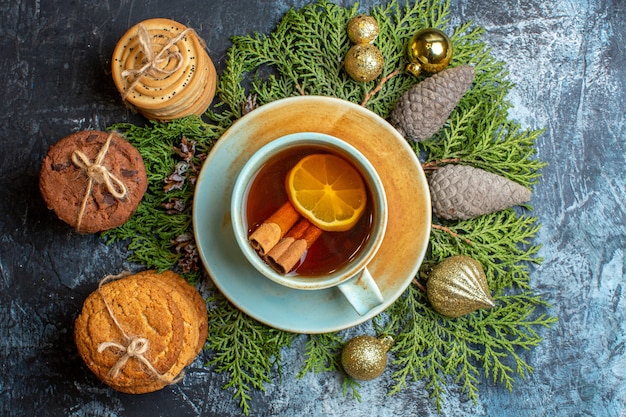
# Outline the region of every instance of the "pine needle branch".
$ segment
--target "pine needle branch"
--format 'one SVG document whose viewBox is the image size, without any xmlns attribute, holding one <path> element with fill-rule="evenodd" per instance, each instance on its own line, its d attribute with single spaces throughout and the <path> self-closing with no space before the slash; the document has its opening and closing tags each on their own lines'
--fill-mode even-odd
<svg viewBox="0 0 626 417">
<path fill-rule="evenodd" d="M 281 362 L 281 349 L 290 345 L 296 335 L 272 329 L 253 320 L 232 305 L 221 294 L 216 294 L 207 301 L 214 304 L 213 308 L 209 309 L 208 316 L 212 331 L 206 346 L 214 355 L 206 366 L 214 366 L 214 370 L 219 373 L 229 373 L 230 381 L 222 388 L 227 389 L 234 389 L 233 399 L 238 400 L 244 414 L 249 415 L 250 409 L 249 402 L 251 398 L 249 391 L 254 390 L 265 391 L 265 383 L 271 382 L 271 370 Z"/>
<path fill-rule="evenodd" d="M 429 140 L 412 146 L 418 155 L 426 159 L 424 167 L 435 167 L 443 162 L 467 164 L 493 172 L 530 188 L 538 184 L 545 163 L 536 157 L 536 141 L 542 131 L 525 130 L 508 116 L 512 105 L 506 100 L 511 87 L 504 63 L 496 59 L 481 38 L 484 31 L 470 22 L 449 28 L 449 2 L 432 0 L 390 1 L 372 8 L 370 14 L 379 22 L 380 34 L 374 42 L 384 56 L 383 76 L 366 84 L 353 81 L 343 69 L 343 59 L 351 45 L 346 32 L 347 21 L 358 13 L 358 4 L 346 8 L 321 0 L 297 10 L 289 10 L 270 35 L 255 34 L 233 37 L 225 68 L 218 81 L 216 99 L 203 118 L 190 117 L 168 123 L 150 123 L 143 127 L 126 124 L 114 125 L 139 149 L 146 164 L 149 186 L 147 194 L 132 218 L 126 224 L 103 235 L 108 242 L 127 241 L 131 260 L 156 269 L 174 268 L 182 256 L 174 250 L 173 239 L 191 230 L 192 183 L 187 181 L 177 189 L 166 193 L 164 183 L 180 161 L 174 151 L 183 136 L 194 141 L 199 151 L 192 164 L 199 166 L 215 141 L 241 116 L 246 97 L 255 96 L 259 106 L 282 98 L 306 94 L 338 97 L 364 106 L 386 119 L 400 96 L 428 74 L 416 78 L 404 70 L 408 64 L 406 47 L 412 35 L 424 27 L 440 28 L 450 35 L 455 51 L 451 66 L 469 64 L 475 67 L 476 78 L 442 129 Z M 533 371 L 523 353 L 542 342 L 541 330 L 550 328 L 557 320 L 548 313 L 550 306 L 532 290 L 528 266 L 542 261 L 537 256 L 540 246 L 533 242 L 539 229 L 536 218 L 527 215 L 528 205 L 460 222 L 436 222 L 430 236 L 430 252 L 419 271 L 419 280 L 425 280 L 431 267 L 447 257 L 463 253 L 482 263 L 497 306 L 452 320 L 441 316 L 431 308 L 425 293 L 413 285 L 375 321 L 380 332 L 394 336 L 395 343 L 391 349 L 392 384 L 389 395 L 397 394 L 413 382 L 424 381 L 437 408 L 441 410 L 449 384 L 457 384 L 471 401 L 477 401 L 480 381 L 485 378 L 512 389 L 517 377 L 524 378 Z M 206 345 L 212 356 L 207 366 L 230 377 L 224 388 L 232 391 L 244 414 L 249 415 L 252 390 L 264 391 L 275 372 L 282 376 L 281 351 L 290 347 L 296 335 L 267 327 L 248 317 L 215 291 L 209 302 L 209 319 L 212 329 Z M 311 335 L 305 346 L 304 365 L 298 374 L 340 371 L 339 354 L 343 341 L 339 334 Z M 343 392 L 360 401 L 359 383 L 346 376 L 342 384 Z M 176 198 L 185 208 L 173 216 L 162 206 Z M 191 282 L 200 278 L 198 271 L 185 274 Z"/>
<path fill-rule="evenodd" d="M 329 333 L 327 334 L 318 334 L 310 335 L 306 344 L 305 353 L 306 362 L 305 365 L 298 374 L 298 377 L 302 377 L 309 372 L 319 373 L 322 372 L 336 371 L 340 368 L 338 354 L 343 344 L 343 339 L 336 333 Z"/>
</svg>

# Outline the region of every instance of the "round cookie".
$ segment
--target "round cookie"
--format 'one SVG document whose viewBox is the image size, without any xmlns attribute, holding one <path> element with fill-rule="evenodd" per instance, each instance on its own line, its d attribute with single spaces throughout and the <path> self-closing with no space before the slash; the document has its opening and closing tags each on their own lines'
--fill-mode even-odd
<svg viewBox="0 0 626 417">
<path fill-rule="evenodd" d="M 81 313 L 75 322 L 75 338 L 79 353 L 89 368 L 103 381 L 113 388 L 122 392 L 137 394 L 155 391 L 175 381 L 185 367 L 192 363 L 206 341 L 208 325 L 205 301 L 195 288 L 188 283 L 179 275 L 171 271 L 158 272 L 151 270 L 127 276 L 103 285 L 86 299 Z M 132 357 L 121 367 L 117 377 L 110 374 L 111 369 L 125 352 L 117 347 L 98 348 L 108 341 L 128 346 L 128 340 L 124 335 L 142 337 L 149 340 L 149 349 L 144 356 L 160 375 L 151 370 L 137 358 Z M 107 303 L 111 309 L 112 315 L 107 309 Z"/>
<path fill-rule="evenodd" d="M 207 336 L 208 324 L 206 310 L 206 304 L 196 289 L 186 282 L 180 275 L 168 270 L 160 273 L 150 270 L 136 274 L 132 279 L 142 279 L 147 281 L 142 285 L 150 285 L 150 283 L 161 286 L 177 303 L 181 311 L 185 330 L 183 345 L 179 359 L 169 372 L 173 375 L 179 372 L 185 367 L 191 364 L 204 345 Z M 163 388 L 160 381 L 152 381 L 143 385 L 134 386 L 131 393 L 150 392 Z"/>
<path fill-rule="evenodd" d="M 111 65 L 113 81 L 125 102 L 135 108 L 149 119 L 168 121 L 193 114 L 200 115 L 208 108 L 215 94 L 217 75 L 214 65 L 206 51 L 204 43 L 193 30 L 178 22 L 163 18 L 152 18 L 138 23 L 129 29 L 119 40 L 113 52 Z"/>
<path fill-rule="evenodd" d="M 172 381 L 179 374 L 173 375 L 171 369 L 178 361 L 182 350 L 184 331 L 183 321 L 180 310 L 170 295 L 158 285 L 147 285 L 141 280 L 124 278 L 106 283 L 85 300 L 82 311 L 75 323 L 75 341 L 79 354 L 92 372 L 105 383 L 123 392 L 136 393 L 150 392 L 136 388 L 152 383 L 158 390 Z M 123 350 L 118 347 L 101 348 L 107 343 L 115 343 L 121 346 L 129 346 L 129 338 L 138 337 L 148 339 L 148 349 L 142 356 L 149 362 L 156 372 L 152 371 L 136 357 L 131 357 L 121 366 L 117 375 L 112 375 L 111 370 L 124 356 Z M 111 311 L 107 310 L 107 303 Z"/>
<path fill-rule="evenodd" d="M 152 274 L 135 275 L 132 279 L 141 280 L 145 286 L 157 286 L 163 289 L 169 297 L 171 297 L 181 313 L 181 317 L 183 326 L 183 340 L 180 354 L 176 362 L 169 371 L 174 375 L 178 374 L 182 369 L 193 361 L 197 354 L 197 348 L 199 340 L 199 330 L 200 330 L 197 310 L 190 299 L 174 284 L 170 282 L 170 278 L 153 272 Z"/>
<path fill-rule="evenodd" d="M 48 208 L 54 211 L 58 217 L 81 233 L 93 233 L 117 227 L 127 221 L 139 204 L 147 188 L 147 178 L 144 162 L 138 151 L 119 134 L 88 130 L 78 132 L 65 137 L 51 147 L 43 162 L 40 174 L 39 187 Z M 126 187 L 126 194 L 121 198 L 116 198 L 101 179 L 94 177 L 90 193 L 88 190 L 88 165 L 74 154 L 81 151 L 88 160 L 89 165 L 93 165 L 111 134 L 110 144 L 100 165 L 108 171 L 110 177 L 119 180 Z M 115 192 L 123 189 L 112 179 Z M 86 206 L 80 210 L 87 193 Z M 84 166 L 76 165 L 76 159 Z"/>
<path fill-rule="evenodd" d="M 181 276 L 167 269 L 161 273 L 151 270 L 137 273 L 136 276 L 146 276 L 150 278 L 173 287 L 183 295 L 195 311 L 196 315 L 196 320 L 198 328 L 198 342 L 192 362 L 195 357 L 202 349 L 206 341 L 208 334 L 208 326 L 206 302 L 197 290 L 191 285 Z"/>
</svg>

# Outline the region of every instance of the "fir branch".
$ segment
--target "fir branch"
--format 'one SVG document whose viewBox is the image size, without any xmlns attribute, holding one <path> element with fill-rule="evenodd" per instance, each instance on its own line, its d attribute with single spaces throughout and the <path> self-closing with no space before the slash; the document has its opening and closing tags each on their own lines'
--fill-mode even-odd
<svg viewBox="0 0 626 417">
<path fill-rule="evenodd" d="M 469 256 L 480 262 L 483 266 L 491 289 L 497 291 L 514 286 L 526 289 L 530 289 L 528 263 L 540 263 L 542 259 L 535 257 L 541 246 L 531 244 L 531 238 L 535 236 L 539 229 L 535 218 L 524 216 L 518 216 L 512 208 L 498 212 L 486 215 L 471 220 L 448 225 L 447 228 L 454 234 L 471 241 L 472 245 L 461 245 L 457 238 L 444 230 L 433 229 L 431 233 L 432 256 L 431 261 L 437 262 L 455 254 L 461 254 Z"/>
<path fill-rule="evenodd" d="M 177 156 L 174 149 L 184 137 L 195 141 L 198 152 L 206 154 L 223 131 L 220 127 L 206 123 L 197 117 L 191 116 L 168 123 L 151 122 L 143 127 L 130 124 L 116 124 L 110 128 L 120 131 L 139 151 L 144 161 L 148 178 L 148 191 L 132 217 L 124 224 L 117 228 L 104 232 L 103 237 L 110 243 L 127 240 L 130 253 L 129 260 L 157 270 L 163 270 L 175 267 L 182 254 L 174 252 L 172 240 L 191 229 L 191 204 L 194 186 L 187 181 L 181 189 L 166 194 L 163 189 L 164 179 L 172 173 L 177 162 Z M 167 213 L 162 204 L 175 198 L 180 199 L 187 208 L 178 214 Z M 194 282 L 200 277 L 196 271 L 186 275 L 189 281 Z M 199 165 L 203 162 L 195 156 L 191 162 Z"/>
<path fill-rule="evenodd" d="M 353 397 L 356 401 L 361 402 L 362 398 L 358 390 L 361 386 L 359 382 L 346 375 L 342 383 L 342 395 L 347 396 L 349 390 L 351 392 Z"/>
<path fill-rule="evenodd" d="M 404 70 L 407 64 L 406 46 L 413 34 L 424 27 L 436 27 L 449 33 L 455 49 L 451 66 L 473 64 L 476 74 L 473 87 L 464 95 L 443 129 L 427 141 L 412 145 L 416 153 L 427 158 L 426 167 L 446 161 L 469 164 L 506 177 L 530 188 L 537 183 L 544 163 L 536 158 L 535 142 L 542 131 L 522 130 L 519 124 L 509 120 L 510 103 L 505 99 L 512 87 L 503 62 L 496 60 L 481 38 L 484 30 L 467 23 L 449 29 L 449 1 L 425 0 L 410 2 L 389 1 L 370 10 L 381 28 L 375 43 L 385 58 L 383 76 L 366 84 L 353 81 L 343 70 L 343 58 L 351 45 L 346 33 L 347 21 L 358 13 L 358 4 L 346 8 L 321 0 L 297 10 L 290 10 L 270 35 L 256 34 L 234 37 L 227 53 L 226 67 L 218 80 L 216 99 L 203 118 L 190 117 L 168 123 L 151 122 L 143 128 L 127 124 L 114 125 L 139 149 L 145 161 L 149 180 L 148 192 L 132 218 L 126 224 L 103 235 L 110 242 L 127 241 L 131 260 L 162 270 L 175 266 L 180 256 L 173 248 L 173 239 L 190 230 L 193 186 L 186 182 L 181 189 L 165 194 L 162 182 L 172 173 L 178 161 L 174 148 L 184 136 L 195 141 L 200 153 L 208 153 L 214 141 L 241 116 L 247 96 L 256 96 L 258 105 L 300 94 L 335 96 L 355 103 L 364 103 L 367 108 L 386 119 L 402 93 L 429 75 L 416 78 Z M 448 384 L 457 383 L 472 402 L 478 398 L 478 386 L 483 376 L 512 390 L 516 375 L 523 378 L 533 370 L 521 354 L 541 342 L 540 328 L 550 328 L 556 320 L 545 312 L 550 307 L 531 289 L 528 265 L 541 262 L 537 255 L 539 246 L 532 242 L 539 228 L 535 219 L 517 210 L 510 209 L 462 222 L 445 222 L 432 229 L 430 240 L 431 252 L 418 272 L 421 279 L 426 278 L 430 267 L 447 257 L 458 254 L 469 255 L 483 265 L 497 306 L 455 319 L 446 319 L 431 309 L 425 293 L 412 285 L 375 323 L 380 333 L 395 335 L 391 396 L 415 381 L 423 381 L 440 410 Z M 244 414 L 250 414 L 251 390 L 264 391 L 274 371 L 281 375 L 281 350 L 290 346 L 296 335 L 270 328 L 245 315 L 215 291 L 210 301 L 209 318 L 212 330 L 206 345 L 213 356 L 207 365 L 230 376 L 224 389 L 231 389 Z M 338 354 L 342 341 L 338 334 L 312 335 L 305 345 L 305 363 L 298 376 L 311 372 L 335 372 L 340 368 Z M 345 395 L 350 389 L 355 399 L 360 400 L 359 383 L 346 376 L 341 384 Z M 187 207 L 172 216 L 161 205 L 176 199 Z M 199 274 L 186 274 L 189 280 L 197 279 Z"/>
<path fill-rule="evenodd" d="M 343 344 L 343 338 L 336 333 L 329 333 L 327 334 L 318 334 L 310 335 L 305 348 L 305 364 L 298 374 L 300 378 L 310 372 L 318 373 L 323 372 L 335 372 L 341 369 L 340 361 L 341 351 Z M 358 390 L 360 383 L 344 373 L 344 378 L 342 384 L 342 391 L 345 396 L 350 391 L 355 400 L 361 401 L 361 396 Z"/>
<path fill-rule="evenodd" d="M 239 404 L 245 415 L 249 415 L 251 397 L 249 393 L 253 389 L 265 392 L 265 384 L 271 381 L 270 375 L 273 367 L 281 362 L 281 349 L 290 345 L 296 335 L 272 329 L 253 320 L 231 304 L 221 295 L 217 293 L 207 300 L 215 305 L 208 312 L 208 318 L 212 330 L 206 346 L 213 354 L 213 358 L 205 365 L 212 366 L 217 373 L 229 373 L 230 381 L 224 385 L 224 389 L 234 389 L 233 399 L 239 400 Z"/>
<path fill-rule="evenodd" d="M 427 386 L 440 410 L 442 403 L 442 397 L 448 376 L 454 376 L 454 382 L 461 385 L 468 398 L 475 402 L 478 397 L 478 386 L 482 369 L 485 375 L 512 390 L 515 373 L 523 378 L 532 371 L 532 367 L 528 365 L 518 353 L 519 349 L 527 350 L 539 344 L 542 339 L 535 329 L 539 327 L 549 328 L 556 322 L 556 318 L 537 313 L 536 308 L 549 306 L 538 297 L 530 292 L 495 297 L 497 306 L 489 311 L 479 311 L 467 316 L 454 319 L 444 318 L 429 308 L 425 295 L 411 286 L 406 294 L 397 301 L 387 313 L 393 318 L 385 328 L 386 332 L 400 329 L 394 345 L 391 350 L 395 357 L 393 364 L 398 369 L 393 375 L 395 385 L 390 392 L 392 396 L 407 386 L 409 382 L 424 379 L 428 380 Z"/>
<path fill-rule="evenodd" d="M 310 335 L 305 347 L 305 364 L 297 376 L 301 378 L 309 372 L 317 373 L 322 372 L 335 371 L 339 369 L 339 361 L 338 354 L 343 344 L 343 339 L 336 333 L 329 333 L 327 334 L 318 334 Z"/>
<path fill-rule="evenodd" d="M 389 316 L 394 317 L 386 329 L 386 333 L 397 333 L 394 344 L 390 350 L 396 358 L 391 362 L 397 369 L 392 376 L 395 384 L 389 393 L 393 395 L 406 388 L 410 381 L 426 380 L 426 387 L 434 398 L 439 410 L 442 405 L 442 397 L 445 386 L 445 368 L 443 363 L 445 347 L 445 341 L 442 337 L 444 329 L 438 325 L 438 314 L 426 307 L 423 293 L 411 286 L 408 290 L 388 311 Z"/>
<path fill-rule="evenodd" d="M 453 237 L 458 239 L 462 239 L 468 244 L 472 244 L 471 240 L 467 238 L 463 238 L 457 233 L 453 231 L 449 228 L 448 227 L 436 224 L 432 224 L 430 228 L 435 229 L 441 230 L 449 234 Z"/>
</svg>

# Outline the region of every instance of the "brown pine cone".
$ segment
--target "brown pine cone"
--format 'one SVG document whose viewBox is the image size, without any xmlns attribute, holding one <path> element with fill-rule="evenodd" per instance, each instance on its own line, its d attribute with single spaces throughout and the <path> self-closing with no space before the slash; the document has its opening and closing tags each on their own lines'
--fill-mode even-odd
<svg viewBox="0 0 626 417">
<path fill-rule="evenodd" d="M 468 65 L 447 69 L 425 79 L 408 90 L 399 100 L 391 114 L 390 119 L 391 124 L 409 141 L 422 141 L 432 136 L 445 124 L 449 116 L 473 81 L 475 75 L 474 68 Z"/>
<path fill-rule="evenodd" d="M 432 173 L 429 179 L 431 198 L 434 212 L 436 216 L 451 220 L 465 220 L 518 205 L 529 201 L 531 197 L 531 191 L 527 188 L 502 176 L 469 166 L 461 165 L 448 165 Z"/>
</svg>

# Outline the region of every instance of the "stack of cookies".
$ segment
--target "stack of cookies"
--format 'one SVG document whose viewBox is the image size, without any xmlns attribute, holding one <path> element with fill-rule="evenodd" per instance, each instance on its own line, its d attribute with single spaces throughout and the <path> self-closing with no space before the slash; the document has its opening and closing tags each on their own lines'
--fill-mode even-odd
<svg viewBox="0 0 626 417">
<path fill-rule="evenodd" d="M 67 223 L 80 233 L 94 233 L 119 226 L 128 220 L 141 202 L 148 184 L 144 162 L 139 152 L 119 134 L 93 130 L 86 130 L 77 132 L 65 137 L 52 146 L 43 161 L 40 174 L 39 188 L 48 208 L 54 211 L 59 218 Z"/>
<path fill-rule="evenodd" d="M 74 335 L 79 354 L 92 372 L 102 381 L 116 390 L 127 393 L 138 394 L 156 391 L 181 379 L 183 369 L 192 363 L 201 350 L 207 337 L 208 327 L 206 304 L 197 290 L 176 273 L 169 271 L 158 273 L 154 271 L 147 271 L 119 278 L 105 278 L 99 287 L 85 300 L 82 311 L 76 321 Z"/>
<path fill-rule="evenodd" d="M 195 31 L 177 22 L 162 17 L 143 21 L 129 29 L 118 42 L 112 57 L 112 75 L 116 86 L 125 102 L 136 109 L 149 119 L 168 121 L 193 114 L 200 115 L 208 108 L 215 94 L 217 76 L 215 68 L 204 47 L 204 43 L 197 35 Z"/>
</svg>

